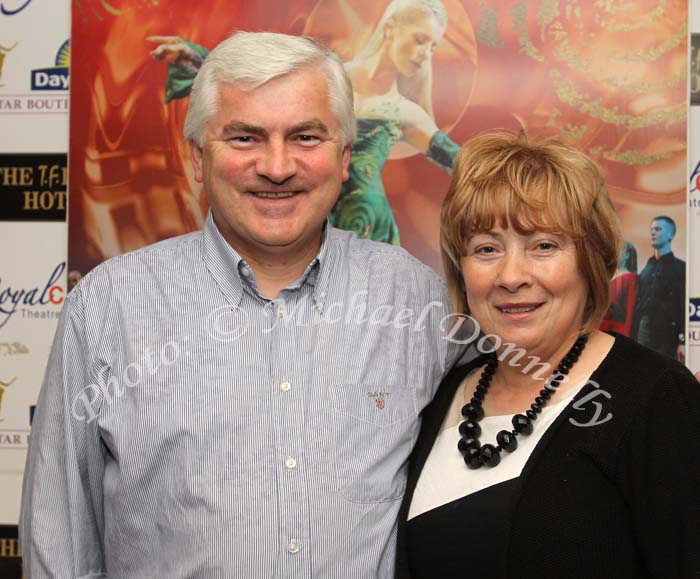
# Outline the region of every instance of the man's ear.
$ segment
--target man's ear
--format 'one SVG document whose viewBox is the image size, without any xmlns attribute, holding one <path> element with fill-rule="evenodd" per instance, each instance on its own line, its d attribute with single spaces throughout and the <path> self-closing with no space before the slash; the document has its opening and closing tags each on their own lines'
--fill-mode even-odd
<svg viewBox="0 0 700 579">
<path fill-rule="evenodd" d="M 349 168 L 351 157 L 351 145 L 346 145 L 342 153 L 342 181 L 344 182 L 349 179 Z"/>
<path fill-rule="evenodd" d="M 201 183 L 203 182 L 203 155 L 201 147 L 197 143 L 190 141 L 191 155 L 191 159 L 194 172 L 194 177 L 196 182 Z"/>
</svg>

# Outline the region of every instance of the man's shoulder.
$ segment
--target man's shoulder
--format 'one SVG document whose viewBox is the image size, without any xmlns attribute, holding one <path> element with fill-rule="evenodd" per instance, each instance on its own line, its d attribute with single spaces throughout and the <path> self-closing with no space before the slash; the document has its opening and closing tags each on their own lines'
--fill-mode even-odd
<svg viewBox="0 0 700 579">
<path fill-rule="evenodd" d="M 649 257 L 645 265 L 644 270 L 654 267 L 656 265 L 661 265 L 665 261 L 666 263 L 676 267 L 681 267 L 685 268 L 686 262 L 675 255 L 675 254 L 672 253 L 663 255 L 665 259 L 657 259 L 654 254 Z"/>
<path fill-rule="evenodd" d="M 150 244 L 138 249 L 111 258 L 112 260 L 127 259 L 137 257 L 140 259 L 156 258 L 165 253 L 171 253 L 178 252 L 200 242 L 203 232 L 201 229 L 193 232 L 169 238 Z"/>
<path fill-rule="evenodd" d="M 159 241 L 141 248 L 115 256 L 106 260 L 98 265 L 83 277 L 79 285 L 97 284 L 99 280 L 109 280 L 114 281 L 121 278 L 127 279 L 131 283 L 137 283 L 148 278 L 162 274 L 170 277 L 185 273 L 181 267 L 183 258 L 196 258 L 199 254 L 199 248 L 202 232 L 198 231 Z"/>
<path fill-rule="evenodd" d="M 335 228 L 330 228 L 329 233 L 331 243 L 337 246 L 346 254 L 351 266 L 358 265 L 368 271 L 380 267 L 395 275 L 408 275 L 420 277 L 443 286 L 445 281 L 432 269 L 400 246 L 396 246 L 359 237 L 356 233 Z"/>
<path fill-rule="evenodd" d="M 686 265 L 685 261 L 673 255 L 673 262 L 672 262 L 676 268 L 681 269 L 685 269 Z"/>
</svg>

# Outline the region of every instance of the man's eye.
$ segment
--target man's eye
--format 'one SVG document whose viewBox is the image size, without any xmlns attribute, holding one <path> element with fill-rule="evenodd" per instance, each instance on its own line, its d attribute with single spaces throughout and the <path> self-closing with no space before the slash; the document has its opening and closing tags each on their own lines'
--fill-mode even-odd
<svg viewBox="0 0 700 579">
<path fill-rule="evenodd" d="M 315 144 L 319 142 L 320 138 L 314 135 L 302 134 L 303 135 L 298 135 L 296 138 L 297 141 L 303 144 Z"/>
</svg>

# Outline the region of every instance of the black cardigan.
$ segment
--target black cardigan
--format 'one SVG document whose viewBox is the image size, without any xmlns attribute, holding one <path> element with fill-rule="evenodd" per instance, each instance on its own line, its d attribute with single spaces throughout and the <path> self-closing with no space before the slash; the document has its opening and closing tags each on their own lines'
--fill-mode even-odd
<svg viewBox="0 0 700 579">
<path fill-rule="evenodd" d="M 624 337 L 617 336 L 614 346 L 591 377 L 591 382 L 578 393 L 540 440 L 516 482 L 515 500 L 507 508 L 506 524 L 498 539 L 505 545 L 502 558 L 494 562 L 494 576 L 510 579 L 592 579 L 646 577 L 663 579 L 700 577 L 700 387 L 688 370 L 677 362 L 653 352 Z M 483 357 L 453 370 L 444 380 L 435 398 L 424 411 L 422 428 L 410 464 L 407 488 L 400 514 L 397 557 L 397 578 L 423 579 L 410 574 L 409 539 L 406 518 L 417 480 L 462 378 L 484 362 Z M 470 561 L 481 556 L 464 543 L 450 552 L 462 563 L 455 574 L 455 561 L 432 560 L 430 579 L 470 577 Z M 479 521 L 455 520 L 437 530 L 437 543 L 454 541 L 463 525 L 479 525 Z M 582 425 L 591 421 L 596 412 L 596 402 L 602 405 L 597 420 L 602 420 L 611 412 L 613 417 L 603 424 L 587 427 L 573 425 L 570 418 Z M 583 400 L 598 387 L 611 395 L 609 399 L 602 394 Z"/>
</svg>

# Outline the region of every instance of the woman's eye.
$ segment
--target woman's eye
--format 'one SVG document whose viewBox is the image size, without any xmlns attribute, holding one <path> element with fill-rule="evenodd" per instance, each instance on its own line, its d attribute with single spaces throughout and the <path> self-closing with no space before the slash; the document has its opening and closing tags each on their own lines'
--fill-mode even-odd
<svg viewBox="0 0 700 579">
<path fill-rule="evenodd" d="M 556 244 L 549 242 L 541 242 L 537 244 L 537 248 L 541 251 L 548 251 L 552 250 L 556 248 Z"/>
</svg>

